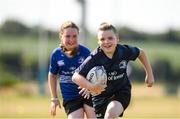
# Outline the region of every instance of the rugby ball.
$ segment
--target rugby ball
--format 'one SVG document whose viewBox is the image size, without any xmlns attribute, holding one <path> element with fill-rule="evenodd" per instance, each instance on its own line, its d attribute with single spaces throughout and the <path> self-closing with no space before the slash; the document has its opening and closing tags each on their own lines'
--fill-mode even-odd
<svg viewBox="0 0 180 119">
<path fill-rule="evenodd" d="M 104 85 L 106 85 L 107 81 L 107 75 L 105 70 L 103 66 L 96 66 L 92 68 L 88 73 L 86 77 L 87 80 L 93 84 L 97 84 L 98 83 Z"/>
</svg>

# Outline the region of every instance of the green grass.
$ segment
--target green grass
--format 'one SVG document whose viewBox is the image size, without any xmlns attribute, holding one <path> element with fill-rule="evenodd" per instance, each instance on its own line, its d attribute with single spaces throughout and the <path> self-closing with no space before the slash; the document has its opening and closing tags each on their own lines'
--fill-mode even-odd
<svg viewBox="0 0 180 119">
<path fill-rule="evenodd" d="M 36 83 L 27 82 L 27 83 L 18 84 L 12 88 L 4 88 L 0 90 L 1 97 L 0 100 L 0 118 L 30 118 L 28 119 L 35 118 L 52 118 L 50 115 L 49 108 L 50 110 L 50 99 L 49 95 L 42 96 L 38 94 L 38 88 Z M 57 109 L 57 116 L 54 118 L 66 118 L 66 116 L 63 109 Z"/>
<path fill-rule="evenodd" d="M 172 117 L 176 118 L 180 117 L 180 108 L 179 97 L 176 95 L 169 95 L 165 94 L 165 87 L 162 85 L 156 84 L 151 88 L 146 87 L 144 83 L 144 85 L 135 84 L 133 85 L 132 94 L 132 101 L 130 105 L 125 113 L 125 117 L 131 117 L 146 118 L 150 118 L 148 117 L 155 118 L 172 118 Z"/>
<path fill-rule="evenodd" d="M 180 106 L 179 99 L 177 96 L 173 96 L 165 95 L 164 92 L 164 88 L 163 86 L 158 84 L 154 85 L 154 87 L 150 88 L 145 87 L 145 85 L 139 84 L 133 84 L 132 95 L 132 99 L 130 104 L 126 111 L 125 110 L 124 117 L 125 119 L 144 118 L 151 119 L 170 118 L 180 118 Z M 23 84 L 23 86 L 14 87 L 13 89 L 1 89 L 0 92 L 1 96 L 0 101 L 0 118 L 10 119 L 11 118 L 26 118 L 30 119 L 41 118 L 45 119 L 48 118 L 52 118 L 50 115 L 49 111 L 50 107 L 50 99 L 49 95 L 43 96 L 39 96 L 37 92 L 33 89 L 38 86 L 35 84 L 30 84 L 29 88 L 27 84 Z M 57 115 L 54 119 L 66 118 L 66 116 L 63 109 L 61 110 L 57 109 Z M 32 90 L 31 95 L 22 95 L 21 93 L 25 94 L 29 91 Z"/>
</svg>

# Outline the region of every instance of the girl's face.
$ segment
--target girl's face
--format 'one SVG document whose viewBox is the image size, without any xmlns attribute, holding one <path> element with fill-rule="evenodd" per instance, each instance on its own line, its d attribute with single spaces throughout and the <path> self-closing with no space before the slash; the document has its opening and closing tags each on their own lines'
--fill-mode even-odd
<svg viewBox="0 0 180 119">
<path fill-rule="evenodd" d="M 109 55 L 112 56 L 113 56 L 114 53 L 118 42 L 118 40 L 115 34 L 112 30 L 107 30 L 105 31 L 98 31 L 98 43 L 101 48 L 104 52 L 105 54 L 109 56 Z"/>
<path fill-rule="evenodd" d="M 75 28 L 68 28 L 64 29 L 62 34 L 60 36 L 61 40 L 61 44 L 68 50 L 72 50 L 78 46 L 78 39 L 77 41 L 78 37 L 78 30 Z"/>
</svg>

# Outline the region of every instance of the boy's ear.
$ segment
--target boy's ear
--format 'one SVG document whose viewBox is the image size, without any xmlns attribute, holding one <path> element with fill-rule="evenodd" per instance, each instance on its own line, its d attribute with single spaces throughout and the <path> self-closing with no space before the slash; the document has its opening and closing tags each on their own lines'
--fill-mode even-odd
<svg viewBox="0 0 180 119">
<path fill-rule="evenodd" d="M 100 44 L 100 42 L 97 38 L 97 42 L 99 46 Z"/>
</svg>

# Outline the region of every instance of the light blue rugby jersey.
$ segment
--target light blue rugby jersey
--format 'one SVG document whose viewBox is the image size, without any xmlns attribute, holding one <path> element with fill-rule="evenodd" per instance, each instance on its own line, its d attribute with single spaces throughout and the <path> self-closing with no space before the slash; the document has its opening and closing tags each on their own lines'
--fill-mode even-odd
<svg viewBox="0 0 180 119">
<path fill-rule="evenodd" d="M 80 97 L 79 92 L 78 85 L 77 85 L 73 82 L 72 81 L 72 76 L 76 69 L 80 66 L 87 56 L 89 56 L 90 52 L 87 48 L 81 45 L 79 45 L 79 50 L 77 54 L 74 57 L 70 58 L 65 55 L 60 47 L 54 49 L 51 55 L 50 62 L 49 71 L 54 74 L 58 74 L 59 76 L 59 83 L 63 99 L 67 101 L 75 98 Z"/>
</svg>

